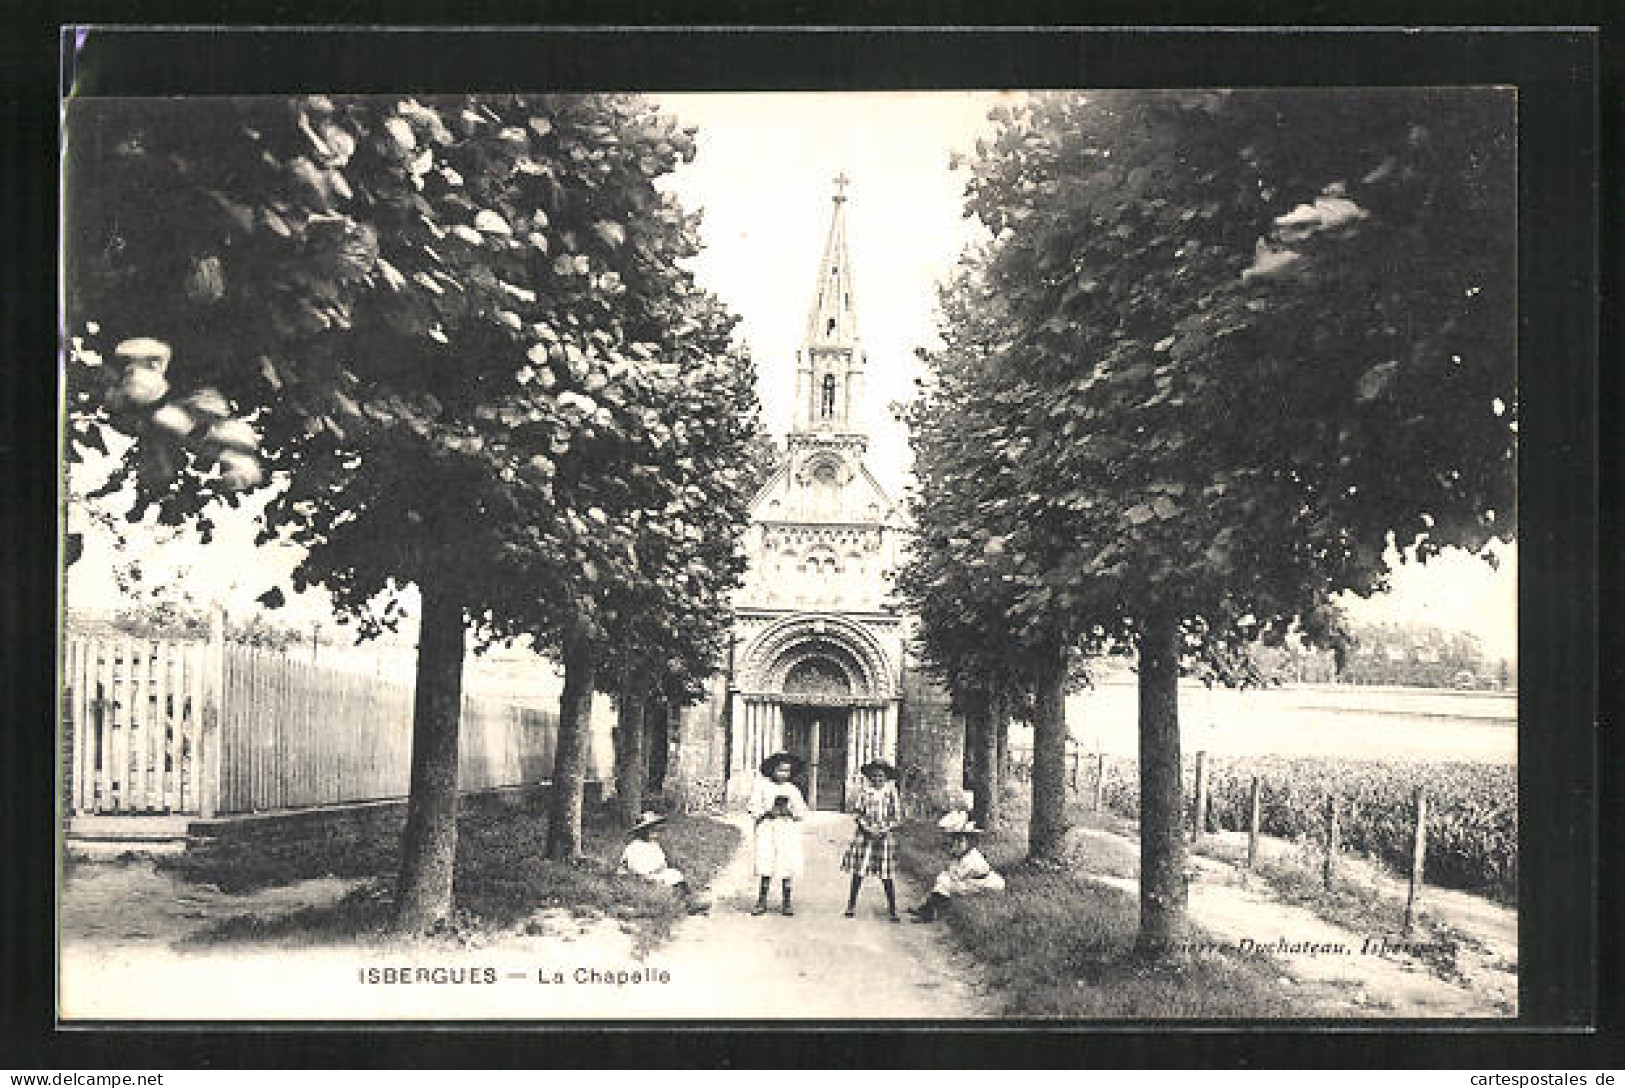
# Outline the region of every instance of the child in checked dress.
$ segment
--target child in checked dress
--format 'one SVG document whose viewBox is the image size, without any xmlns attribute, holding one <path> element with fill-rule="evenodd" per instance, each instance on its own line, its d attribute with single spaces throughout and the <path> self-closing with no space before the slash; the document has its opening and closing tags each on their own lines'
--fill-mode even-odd
<svg viewBox="0 0 1625 1088">
<path fill-rule="evenodd" d="M 754 916 L 766 913 L 771 882 L 777 878 L 782 884 L 781 915 L 793 916 L 792 897 L 793 880 L 800 875 L 803 865 L 803 851 L 800 825 L 808 811 L 801 790 L 790 780 L 801 762 L 798 756 L 781 752 L 769 757 L 760 767 L 762 774 L 755 784 L 746 809 L 754 820 L 755 850 L 755 870 L 759 880 L 758 900 L 751 912 Z"/>
<path fill-rule="evenodd" d="M 892 833 L 901 821 L 901 802 L 895 783 L 896 773 L 889 763 L 875 759 L 860 768 L 866 782 L 860 788 L 853 806 L 856 823 L 854 836 L 843 854 L 841 868 L 851 874 L 848 902 L 843 916 L 854 918 L 857 900 L 864 875 L 879 876 L 885 892 L 889 920 L 898 923 L 894 881 L 895 845 Z"/>
</svg>

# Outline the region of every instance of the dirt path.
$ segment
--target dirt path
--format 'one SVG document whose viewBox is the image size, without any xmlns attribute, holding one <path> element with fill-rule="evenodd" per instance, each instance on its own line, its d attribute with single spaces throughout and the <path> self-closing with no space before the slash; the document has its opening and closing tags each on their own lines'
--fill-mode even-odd
<svg viewBox="0 0 1625 1088">
<path fill-rule="evenodd" d="M 887 922 L 879 881 L 866 880 L 855 919 L 843 918 L 847 878 L 839 869 L 839 856 L 851 833 L 850 817 L 815 812 L 805 827 L 806 875 L 797 884 L 794 917 L 749 915 L 757 883 L 752 873 L 747 820 L 736 817 L 747 836 L 747 847 L 719 874 L 713 889 L 717 904 L 710 915 L 690 920 L 659 956 L 676 973 L 705 981 L 707 1016 L 761 1018 L 821 1018 L 832 1017 L 948 1019 L 995 1015 L 990 1002 L 972 985 L 973 969 L 966 957 L 952 950 L 943 927 Z M 920 890 L 899 880 L 899 909 L 922 898 Z"/>
<path fill-rule="evenodd" d="M 492 1019 L 566 1020 L 857 1018 L 948 1019 L 996 1015 L 993 1003 L 975 990 L 973 966 L 953 951 L 941 927 L 886 922 L 880 887 L 866 887 L 857 919 L 842 918 L 846 880 L 837 863 L 851 825 L 848 817 L 819 813 L 805 827 L 807 873 L 797 888 L 795 917 L 749 915 L 755 897 L 748 842 L 714 880 L 712 914 L 684 920 L 671 942 L 640 957 L 628 932 L 614 921 L 583 922 L 556 911 L 537 916 L 534 931 L 476 947 L 295 948 L 246 945 L 176 948 L 176 942 L 222 918 L 245 913 L 272 914 L 336 900 L 351 884 L 335 880 L 311 881 L 248 895 L 229 895 L 183 883 L 143 862 L 81 866 L 70 877 L 63 896 L 60 1004 L 65 1019 Z M 920 891 L 900 882 L 900 899 L 911 903 Z"/>
</svg>

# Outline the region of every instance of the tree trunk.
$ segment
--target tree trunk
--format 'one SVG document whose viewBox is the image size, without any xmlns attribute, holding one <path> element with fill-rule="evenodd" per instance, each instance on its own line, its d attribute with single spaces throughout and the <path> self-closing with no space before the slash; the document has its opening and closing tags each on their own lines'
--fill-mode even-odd
<svg viewBox="0 0 1625 1088">
<path fill-rule="evenodd" d="M 565 679 L 560 708 L 555 763 L 552 778 L 545 856 L 552 860 L 578 860 L 582 855 L 582 817 L 587 741 L 595 683 L 595 655 L 589 640 L 573 633 L 566 636 L 564 650 Z"/>
<path fill-rule="evenodd" d="M 403 932 L 421 932 L 448 918 L 452 912 L 458 790 L 458 747 L 466 628 L 460 601 L 434 585 L 421 585 L 422 615 L 416 669 L 409 795 L 397 887 L 396 928 Z"/>
<path fill-rule="evenodd" d="M 617 812 L 626 826 L 630 827 L 642 813 L 647 775 L 644 720 L 647 702 L 647 685 L 635 674 L 630 673 L 623 681 L 618 698 L 616 733 L 616 782 Z"/>
<path fill-rule="evenodd" d="M 1032 809 L 1029 830 L 1029 857 L 1059 859 L 1068 827 L 1066 816 L 1067 789 L 1066 780 L 1067 732 L 1064 703 L 1064 690 L 1067 673 L 1067 649 L 1064 643 L 1056 643 L 1041 651 L 1037 665 L 1032 782 Z"/>
<path fill-rule="evenodd" d="M 1141 915 L 1136 951 L 1147 958 L 1165 958 L 1174 953 L 1185 931 L 1187 898 L 1184 874 L 1186 853 L 1178 708 L 1179 628 L 1177 619 L 1167 614 L 1149 617 L 1142 632 L 1139 653 L 1139 741 L 1141 864 L 1140 887 Z"/>
<path fill-rule="evenodd" d="M 1002 796 L 1006 763 L 1008 731 L 1007 702 L 1006 695 L 995 693 L 990 702 L 990 735 L 987 741 L 986 756 L 988 763 L 988 795 L 985 827 L 992 829 L 999 827 L 1002 820 Z"/>
<path fill-rule="evenodd" d="M 971 687 L 959 693 L 959 701 L 964 721 L 964 733 L 963 760 L 965 772 L 963 778 L 965 785 L 972 793 L 971 817 L 982 827 L 988 827 L 988 806 L 992 768 L 988 740 L 995 740 L 990 715 L 990 700 L 987 690 Z"/>
<path fill-rule="evenodd" d="M 999 713 L 995 722 L 998 731 L 997 746 L 998 777 L 1002 787 L 1008 772 L 1009 765 L 1009 751 L 1008 747 L 1009 735 L 1011 697 L 1006 695 L 1001 697 Z"/>
<path fill-rule="evenodd" d="M 653 793 L 663 790 L 668 761 L 670 706 L 663 692 L 657 687 L 650 695 L 645 711 L 647 777 L 646 792 Z"/>
</svg>

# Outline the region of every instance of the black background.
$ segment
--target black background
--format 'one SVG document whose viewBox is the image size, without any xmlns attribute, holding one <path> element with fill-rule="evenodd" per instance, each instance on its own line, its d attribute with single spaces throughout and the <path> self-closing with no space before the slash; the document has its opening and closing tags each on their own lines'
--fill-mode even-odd
<svg viewBox="0 0 1625 1088">
<path fill-rule="evenodd" d="M 243 22 L 243 4 L 68 4 L 12 24 L 0 46 L 7 109 L 0 153 L 7 172 L 3 279 L 0 279 L 0 825 L 7 837 L 4 917 L 16 925 L 0 932 L 0 1068 L 687 1066 L 1619 1067 L 1618 743 L 1598 727 L 1617 692 L 1618 549 L 1613 542 L 1620 450 L 1598 419 L 1611 423 L 1620 402 L 1619 374 L 1598 372 L 1598 261 L 1605 290 L 1618 282 L 1618 180 L 1599 190 L 1598 152 L 1618 150 L 1617 53 L 1598 56 L 1608 39 L 1587 31 L 884 29 L 855 23 L 987 18 L 967 5 L 738 5 L 250 4 L 254 20 L 276 25 L 342 17 L 353 24 L 634 19 L 644 24 L 824 19 L 847 28 L 187 32 L 131 27 L 93 31 L 76 61 L 63 51 L 57 22 Z M 102 95 L 469 90 L 890 89 L 1104 87 L 1514 85 L 1520 90 L 1520 805 L 1522 1015 L 1518 1023 L 919 1026 L 870 1031 L 858 1025 L 496 1026 L 431 1031 L 428 1025 L 55 1028 L 52 928 L 55 889 L 54 652 L 57 92 Z M 1312 6 L 1288 16 L 1300 25 L 1427 16 L 1429 23 L 1485 22 L 1491 4 Z M 1101 5 L 1090 14 L 1125 22 L 1177 16 L 1195 5 Z M 1543 5 L 1577 23 L 1598 22 L 1599 7 Z M 1056 5 L 999 10 L 1027 20 L 1070 16 Z M 1610 137 L 1599 145 L 1598 93 Z"/>
</svg>

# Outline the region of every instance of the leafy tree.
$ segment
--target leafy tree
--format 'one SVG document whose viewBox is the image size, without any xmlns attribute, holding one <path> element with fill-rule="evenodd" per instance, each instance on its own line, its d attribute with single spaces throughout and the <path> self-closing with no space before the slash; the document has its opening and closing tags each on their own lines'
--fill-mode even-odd
<svg viewBox="0 0 1625 1088">
<path fill-rule="evenodd" d="M 748 490 L 754 493 L 764 487 L 775 472 L 784 461 L 786 454 L 784 446 L 770 434 L 760 430 L 749 443 L 748 458 L 750 469 Z"/>
<path fill-rule="evenodd" d="M 749 450 L 757 429 L 753 367 L 729 342 L 734 321 L 713 298 L 684 281 L 656 296 L 674 304 L 673 312 L 659 319 L 668 332 L 660 356 L 682 379 L 653 407 L 644 443 L 625 448 L 624 491 L 604 499 L 623 551 L 603 564 L 600 583 L 576 605 L 593 626 L 576 648 L 577 687 L 566 664 L 566 690 L 592 690 L 581 675 L 590 669 L 595 685 L 617 697 L 616 758 L 617 798 L 628 822 L 642 809 L 646 766 L 644 711 L 652 692 L 698 693 L 698 684 L 720 666 L 731 618 L 726 599 L 746 566 L 740 546 L 751 492 Z M 580 783 L 569 779 L 556 770 L 548 848 L 553 857 L 574 857 L 580 845 Z M 691 233 L 669 266 L 677 276 L 676 258 L 689 256 L 698 246 Z M 572 629 L 556 627 L 553 635 L 562 642 L 588 630 L 587 622 Z"/>
<path fill-rule="evenodd" d="M 976 150 L 966 203 L 996 238 L 980 269 L 1006 320 L 1006 331 L 964 395 L 991 407 L 976 463 L 994 490 L 966 511 L 961 533 L 995 537 L 1013 574 L 1010 613 L 1019 632 L 1048 616 L 1075 616 L 1065 635 L 1094 630 L 1139 649 L 1142 879 L 1140 949 L 1168 953 L 1185 922 L 1177 688 L 1182 659 L 1201 652 L 1214 661 L 1255 639 L 1328 641 L 1335 627 L 1328 603 L 1341 590 L 1369 594 L 1385 585 L 1384 548 L 1414 544 L 1422 560 L 1446 545 L 1478 550 L 1511 532 L 1513 454 L 1511 110 L 1508 96 L 1475 90 L 1344 94 L 1124 93 L 1041 96 L 996 113 L 997 133 Z"/>
<path fill-rule="evenodd" d="M 1109 601 L 1086 599 L 1085 589 L 1064 595 L 1051 567 L 1073 544 L 1064 539 L 1041 540 L 1024 516 L 1020 493 L 1029 483 L 1023 459 L 1032 442 L 1016 435 L 1025 424 L 1027 392 L 1009 384 L 1014 372 L 1003 363 L 1012 315 L 986 275 L 990 253 L 972 254 L 940 296 L 942 348 L 923 356 L 933 378 L 907 411 L 917 484 L 910 500 L 914 537 L 908 560 L 898 577 L 899 590 L 919 618 L 925 662 L 949 685 L 967 721 L 967 755 L 979 817 L 995 822 L 1007 715 L 1018 708 L 1033 724 L 1035 753 L 1028 844 L 1031 857 L 1057 857 L 1067 829 L 1065 692 L 1076 664 L 1073 647 L 1099 648 L 1106 630 L 1091 612 Z"/>
<path fill-rule="evenodd" d="M 634 95 L 581 96 L 76 102 L 69 113 L 68 171 L 69 317 L 82 346 L 70 364 L 74 441 L 94 445 L 101 425 L 138 435 L 120 474 L 137 485 L 136 512 L 153 506 L 162 521 L 210 526 L 211 511 L 266 474 L 283 489 L 267 507 L 264 536 L 282 535 L 307 549 L 295 584 L 320 583 L 368 635 L 395 623 L 408 584 L 422 597 L 411 784 L 397 907 L 401 927 L 420 930 L 446 917 L 451 906 L 462 663 L 469 629 L 488 641 L 534 630 L 547 607 L 559 610 L 554 628 L 576 633 L 594 621 L 585 606 L 627 546 L 605 511 L 625 509 L 627 451 L 658 447 L 662 428 L 655 407 L 678 395 L 689 376 L 660 350 L 684 331 L 666 326 L 674 258 L 688 247 L 684 214 L 651 183 L 692 151 L 692 137 Z M 582 639 L 560 639 L 567 671 Z"/>
<path fill-rule="evenodd" d="M 1024 696 L 1023 648 L 1017 644 L 1009 621 L 1015 597 L 1006 584 L 993 529 L 985 524 L 999 505 L 997 464 L 984 465 L 979 437 L 989 428 L 985 403 L 970 396 L 993 351 L 997 322 L 992 299 L 978 297 L 974 266 L 967 262 L 938 294 L 944 344 L 936 351 L 919 353 L 932 378 L 902 410 L 915 457 L 915 482 L 908 496 L 911 532 L 909 552 L 897 575 L 896 591 L 919 622 L 917 637 L 924 665 L 946 686 L 965 723 L 965 779 L 973 794 L 973 817 L 986 826 L 996 826 L 999 818 L 999 738 L 1005 700 Z M 977 523 L 986 535 L 971 536 L 966 527 Z"/>
</svg>

